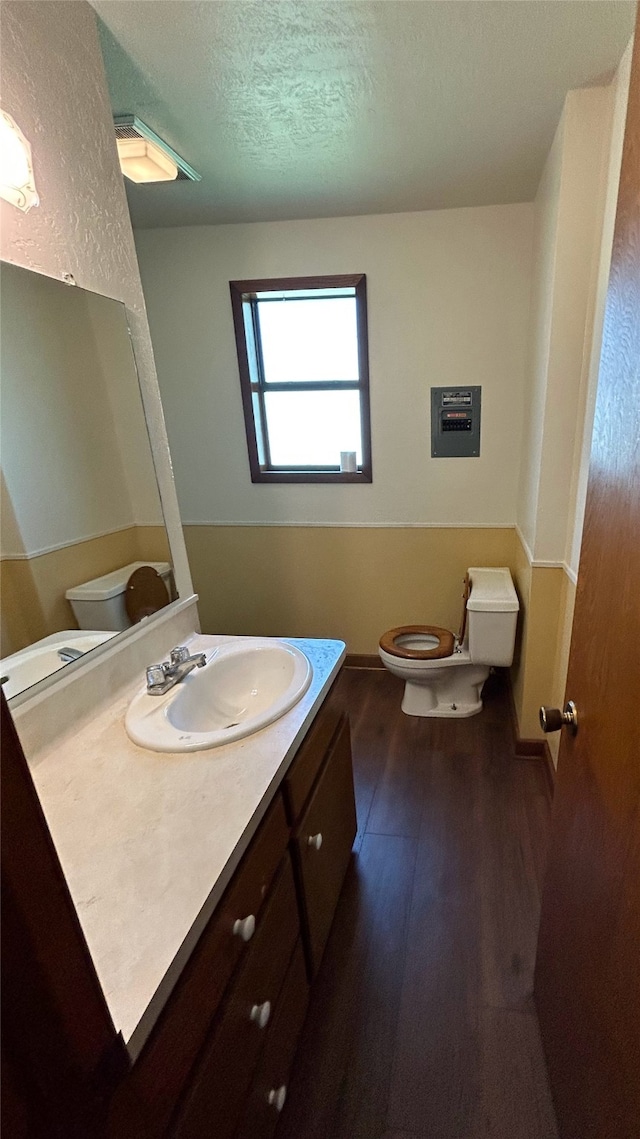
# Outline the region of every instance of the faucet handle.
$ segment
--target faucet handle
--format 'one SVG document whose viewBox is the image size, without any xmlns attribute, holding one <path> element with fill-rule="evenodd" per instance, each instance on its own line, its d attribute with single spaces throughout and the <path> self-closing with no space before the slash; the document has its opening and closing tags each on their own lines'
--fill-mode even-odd
<svg viewBox="0 0 640 1139">
<path fill-rule="evenodd" d="M 172 666 L 176 666 L 190 659 L 190 655 L 188 647 L 184 646 L 177 646 L 170 651 L 170 662 Z"/>
<path fill-rule="evenodd" d="M 147 667 L 146 673 L 147 688 L 163 684 L 166 678 L 165 668 L 163 664 L 158 664 Z"/>
</svg>

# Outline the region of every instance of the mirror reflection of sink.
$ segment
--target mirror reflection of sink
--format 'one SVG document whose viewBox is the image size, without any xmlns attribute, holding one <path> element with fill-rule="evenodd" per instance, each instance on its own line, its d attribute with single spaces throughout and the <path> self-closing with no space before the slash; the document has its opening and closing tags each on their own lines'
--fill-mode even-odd
<svg viewBox="0 0 640 1139">
<path fill-rule="evenodd" d="M 274 722 L 292 708 L 308 689 L 312 676 L 312 667 L 305 655 L 295 646 L 271 638 L 241 638 L 224 643 L 206 654 L 209 658 L 204 668 L 195 669 L 164 696 L 150 696 L 143 689 L 131 702 L 125 718 L 125 730 L 136 744 L 152 750 L 172 752 L 204 750 L 243 738 Z"/>
<path fill-rule="evenodd" d="M 114 632 L 102 631 L 68 630 L 53 634 L 3 659 L 0 663 L 3 690 L 7 700 L 60 669 L 78 654 L 80 656 L 115 636 Z M 64 649 L 71 649 L 70 653 L 65 653 Z"/>
</svg>

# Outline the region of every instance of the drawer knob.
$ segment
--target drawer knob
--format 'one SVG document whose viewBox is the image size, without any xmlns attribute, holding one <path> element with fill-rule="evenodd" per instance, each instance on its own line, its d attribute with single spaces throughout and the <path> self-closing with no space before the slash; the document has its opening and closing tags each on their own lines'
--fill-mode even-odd
<svg viewBox="0 0 640 1139">
<path fill-rule="evenodd" d="M 250 1020 L 258 1025 L 258 1027 L 262 1029 L 266 1027 L 269 1021 L 271 1013 L 271 1005 L 269 1001 L 266 1001 L 260 1004 L 254 1004 L 251 1009 L 250 1016 Z"/>
<path fill-rule="evenodd" d="M 321 833 L 316 833 L 318 834 L 308 836 L 307 841 L 307 845 L 311 847 L 317 851 L 322 847 L 323 837 Z"/>
<path fill-rule="evenodd" d="M 271 1089 L 268 1094 L 267 1099 L 268 1103 L 275 1108 L 277 1112 L 282 1112 L 286 1099 L 287 1090 L 285 1085 L 282 1085 L 276 1089 Z"/>
<path fill-rule="evenodd" d="M 243 919 L 237 919 L 233 926 L 233 933 L 247 943 L 252 938 L 255 931 L 255 916 L 251 914 Z"/>
</svg>

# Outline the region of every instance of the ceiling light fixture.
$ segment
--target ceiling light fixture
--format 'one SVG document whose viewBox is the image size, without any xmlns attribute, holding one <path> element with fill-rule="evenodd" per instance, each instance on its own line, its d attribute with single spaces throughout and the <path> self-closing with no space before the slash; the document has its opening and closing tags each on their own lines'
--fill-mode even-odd
<svg viewBox="0 0 640 1139">
<path fill-rule="evenodd" d="M 116 138 L 121 169 L 123 174 L 132 181 L 138 183 L 162 182 L 188 179 L 200 182 L 201 176 L 149 127 L 134 115 L 123 115 L 114 118 Z"/>
<path fill-rule="evenodd" d="M 30 145 L 11 115 L 0 109 L 0 197 L 26 213 L 32 206 L 40 204 L 35 184 Z"/>
</svg>

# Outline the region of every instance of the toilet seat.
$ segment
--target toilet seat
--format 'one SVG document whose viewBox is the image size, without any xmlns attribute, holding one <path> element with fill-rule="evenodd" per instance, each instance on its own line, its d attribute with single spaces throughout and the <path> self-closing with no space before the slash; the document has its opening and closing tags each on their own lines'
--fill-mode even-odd
<svg viewBox="0 0 640 1139">
<path fill-rule="evenodd" d="M 392 629 L 385 633 L 380 640 L 379 645 L 382 650 L 398 658 L 408 660 L 426 660 L 443 659 L 453 655 L 456 639 L 450 631 L 440 627 L 423 625 L 411 625 Z M 460 646 L 464 645 L 467 617 L 467 603 L 472 589 L 468 572 L 463 581 L 462 610 L 461 621 L 457 641 Z M 396 643 L 402 636 L 425 636 L 436 638 L 438 643 L 432 649 L 416 649 Z"/>
<path fill-rule="evenodd" d="M 423 660 L 442 659 L 453 655 L 455 641 L 454 635 L 448 630 L 436 626 L 416 625 L 409 625 L 390 630 L 383 635 L 379 643 L 381 649 L 393 656 L 408 660 Z M 437 639 L 437 643 L 432 649 L 416 649 L 397 643 L 402 636 L 427 636 Z"/>
<path fill-rule="evenodd" d="M 125 606 L 128 617 L 132 625 L 138 623 L 144 618 L 150 616 L 170 603 L 170 597 L 165 583 L 160 575 L 154 568 L 148 565 L 144 565 L 135 570 L 128 579 L 125 595 Z"/>
</svg>

